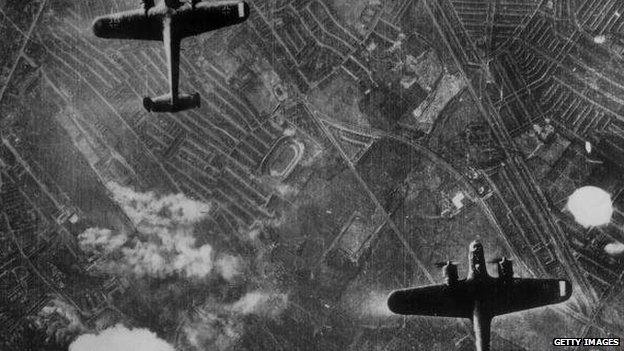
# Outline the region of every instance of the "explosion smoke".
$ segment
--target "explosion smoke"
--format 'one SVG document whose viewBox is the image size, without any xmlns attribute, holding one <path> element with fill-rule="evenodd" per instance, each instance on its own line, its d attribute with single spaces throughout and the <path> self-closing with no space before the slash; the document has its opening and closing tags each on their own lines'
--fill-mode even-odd
<svg viewBox="0 0 624 351">
<path fill-rule="evenodd" d="M 133 285 L 118 303 L 130 317 L 137 311 L 140 318 L 134 321 L 158 331 L 168 340 L 176 339 L 176 346 L 182 350 L 231 350 L 244 334 L 247 314 L 275 320 L 287 308 L 288 298 L 286 294 L 274 292 L 275 288 L 270 286 L 273 280 L 262 274 L 262 278 L 256 279 L 253 274 L 259 274 L 258 269 L 272 271 L 260 262 L 246 262 L 239 256 L 223 252 L 217 253 L 209 243 L 198 244 L 201 233 L 196 233 L 199 223 L 207 217 L 211 204 L 195 201 L 181 194 L 161 196 L 153 192 L 141 193 L 116 184 L 107 184 L 110 192 L 134 224 L 136 232 L 129 233 L 119 232 L 104 228 L 91 228 L 79 235 L 79 242 L 82 248 L 96 258 L 95 269 L 117 276 L 130 277 L 129 284 Z M 143 350 L 132 344 L 131 336 L 151 342 L 151 350 L 171 350 L 172 346 L 157 338 L 155 334 L 146 329 L 128 330 L 120 324 L 97 335 L 83 335 L 74 342 L 70 351 L 97 350 L 96 344 L 107 345 L 105 350 Z M 241 284 L 245 284 L 251 292 L 245 293 Z M 216 275 L 224 280 L 208 279 Z M 239 279 L 244 272 L 252 275 Z M 143 311 L 149 311 L 149 318 L 144 316 Z M 256 273 L 248 270 L 253 266 Z M 231 282 L 223 285 L 223 280 Z M 159 323 L 151 326 L 152 321 Z"/>
<path fill-rule="evenodd" d="M 604 250 L 608 255 L 616 257 L 623 256 L 624 254 L 624 243 L 618 242 L 613 242 L 615 243 L 610 243 L 606 245 L 605 244 Z"/>
<path fill-rule="evenodd" d="M 108 229 L 94 228 L 88 229 L 79 236 L 79 242 L 83 250 L 103 257 L 103 261 L 100 265 L 103 270 L 109 273 L 126 274 L 142 277 L 164 278 L 178 274 L 190 278 L 205 278 L 215 270 L 228 281 L 240 274 L 241 264 L 238 258 L 229 254 L 217 255 L 210 244 L 198 246 L 194 235 L 195 225 L 206 217 L 212 205 L 189 199 L 184 194 L 159 196 L 153 192 L 141 193 L 112 183 L 107 185 L 115 199 L 133 222 L 137 229 L 136 235 L 131 236 L 125 233 L 114 232 Z"/>
<path fill-rule="evenodd" d="M 122 325 L 117 325 L 105 330 L 98 334 L 84 334 L 78 337 L 69 347 L 69 351 L 168 351 L 175 351 L 174 347 L 165 341 L 161 339 L 154 333 L 146 329 L 129 329 Z"/>
<path fill-rule="evenodd" d="M 281 314 L 285 309 L 287 307 L 288 301 L 287 295 L 283 294 L 262 292 L 260 291 L 253 291 L 245 295 L 231 306 L 231 310 L 236 313 L 239 313 L 244 315 L 253 314 L 270 318 L 275 318 Z"/>
</svg>

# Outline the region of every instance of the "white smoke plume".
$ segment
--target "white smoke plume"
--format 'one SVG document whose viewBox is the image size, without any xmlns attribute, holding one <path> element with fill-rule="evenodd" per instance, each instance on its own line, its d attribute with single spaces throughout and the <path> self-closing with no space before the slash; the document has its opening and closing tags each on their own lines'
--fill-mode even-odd
<svg viewBox="0 0 624 351">
<path fill-rule="evenodd" d="M 243 323 L 238 319 L 232 316 L 214 311 L 208 311 L 204 310 L 194 315 L 185 325 L 182 329 L 187 342 L 191 349 L 196 350 L 230 350 L 239 340 L 244 332 Z M 214 309 L 214 306 L 206 309 L 208 310 Z"/>
<path fill-rule="evenodd" d="M 241 274 L 243 264 L 240 258 L 227 254 L 222 254 L 216 261 L 216 266 L 217 270 L 221 276 L 225 279 L 229 281 L 233 280 L 236 277 Z"/>
<path fill-rule="evenodd" d="M 212 205 L 190 199 L 182 194 L 159 196 L 153 192 L 142 193 L 110 182 L 108 186 L 115 199 L 135 225 L 138 233 L 130 238 L 129 234 L 112 231 L 108 229 L 92 228 L 88 229 L 79 236 L 79 242 L 83 250 L 110 258 L 100 263 L 100 268 L 109 273 L 128 274 L 140 277 L 164 278 L 175 275 L 179 275 L 189 278 L 203 278 L 215 271 L 229 281 L 240 274 L 242 265 L 238 258 L 230 255 L 217 255 L 210 244 L 197 245 L 194 233 L 196 224 L 205 219 Z"/>
<path fill-rule="evenodd" d="M 253 291 L 245 295 L 230 307 L 231 311 L 244 315 L 252 314 L 270 318 L 276 318 L 287 308 L 288 302 L 288 297 L 286 294 L 278 293 L 270 293 L 259 291 Z"/>
<path fill-rule="evenodd" d="M 78 337 L 69 347 L 69 351 L 175 351 L 175 348 L 167 342 L 161 339 L 154 333 L 146 329 L 129 329 L 122 325 L 118 324 L 97 334 L 84 334 Z"/>
<path fill-rule="evenodd" d="M 69 342 L 77 335 L 85 332 L 87 329 L 83 323 L 79 314 L 76 308 L 57 296 L 55 297 L 35 315 L 27 318 L 33 322 L 35 326 L 45 331 L 49 340 L 53 340 L 59 343 Z"/>
<path fill-rule="evenodd" d="M 101 254 L 108 254 L 122 247 L 128 239 L 126 234 L 113 232 L 112 230 L 103 228 L 89 228 L 79 235 L 79 242 L 83 250 Z"/>
<path fill-rule="evenodd" d="M 153 192 L 140 192 L 115 184 L 107 184 L 113 197 L 132 221 L 137 231 L 125 233 L 107 229 L 93 228 L 87 230 L 78 237 L 81 248 L 97 257 L 96 268 L 115 275 L 157 278 L 176 277 L 180 279 L 167 280 L 158 292 L 151 291 L 139 292 L 146 295 L 145 305 L 170 324 L 180 326 L 175 330 L 165 330 L 163 336 L 169 338 L 176 334 L 176 346 L 186 350 L 231 350 L 243 339 L 248 314 L 275 320 L 288 308 L 288 295 L 278 292 L 271 285 L 276 281 L 273 267 L 260 256 L 245 261 L 241 256 L 218 252 L 209 243 L 199 242 L 201 233 L 195 233 L 204 225 L 197 225 L 207 217 L 212 205 L 193 200 L 183 195 L 159 195 Z M 154 334 L 144 329 L 130 331 L 119 325 L 97 335 L 84 335 L 75 341 L 69 351 L 98 350 L 144 350 L 131 343 L 127 336 L 134 333 L 157 340 Z M 235 302 L 225 302 L 223 296 L 209 292 L 220 282 L 200 279 L 217 275 L 228 281 L 219 291 L 232 288 L 234 293 L 240 293 L 240 287 L 252 285 L 253 289 Z M 107 346 L 101 349 L 91 347 L 96 342 Z M 175 303 L 180 297 L 189 297 L 187 302 Z M 205 294 L 196 292 L 204 283 L 207 289 L 200 288 Z M 155 343 L 149 350 L 158 350 Z M 244 273 L 249 274 L 243 279 L 238 278 Z M 164 342 L 161 347 L 172 347 Z M 134 280 L 138 282 L 150 282 L 143 280 Z M 132 304 L 137 300 L 127 300 Z M 194 284 L 187 284 L 191 279 Z"/>
<path fill-rule="evenodd" d="M 624 255 L 624 243 L 618 242 L 613 242 L 615 243 L 610 243 L 606 245 L 605 244 L 604 250 L 607 254 L 611 256 L 618 257 Z"/>
<path fill-rule="evenodd" d="M 201 308 L 197 308 L 187 319 L 182 329 L 188 346 L 194 350 L 231 350 L 244 334 L 244 317 L 248 315 L 255 315 L 265 318 L 275 319 L 284 312 L 288 304 L 288 298 L 286 294 L 264 291 L 254 291 L 246 294 L 233 304 L 223 304 L 212 301 L 205 303 Z"/>
<path fill-rule="evenodd" d="M 130 218 L 137 226 L 147 226 L 143 229 L 155 229 L 159 227 L 166 227 L 192 225 L 204 219 L 211 208 L 211 204 L 189 199 L 183 194 L 159 196 L 154 192 L 150 191 L 145 193 L 137 192 L 132 189 L 113 183 L 108 183 L 107 186 L 112 193 L 115 200 L 119 203 Z"/>
</svg>

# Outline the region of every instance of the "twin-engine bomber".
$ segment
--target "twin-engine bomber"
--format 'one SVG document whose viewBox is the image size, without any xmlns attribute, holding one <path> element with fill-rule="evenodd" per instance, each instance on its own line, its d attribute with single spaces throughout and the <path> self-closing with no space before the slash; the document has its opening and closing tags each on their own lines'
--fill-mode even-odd
<svg viewBox="0 0 624 351">
<path fill-rule="evenodd" d="M 570 298 L 572 291 L 571 283 L 564 279 L 539 279 L 513 278 L 513 262 L 504 257 L 489 261 L 488 263 L 496 263 L 498 268 L 498 277 L 491 277 L 487 272 L 482 243 L 475 241 L 470 244 L 468 274 L 465 279 L 459 280 L 456 263 L 449 261 L 442 264 L 447 283 L 394 291 L 390 295 L 387 302 L 389 309 L 395 313 L 405 315 L 418 315 L 463 318 L 468 318 L 472 320 L 477 351 L 487 351 L 490 347 L 490 331 L 491 321 L 495 316 L 562 302 Z"/>
<path fill-rule="evenodd" d="M 155 98 L 145 97 L 142 102 L 146 110 L 157 112 L 177 112 L 201 106 L 199 93 L 189 94 L 179 94 L 179 77 L 180 43 L 183 38 L 196 35 L 243 22 L 249 17 L 249 5 L 243 1 L 232 1 L 202 2 L 195 0 L 184 2 L 177 0 L 165 0 L 156 5 L 154 0 L 143 0 L 143 8 L 108 15 L 97 18 L 93 24 L 93 32 L 97 37 L 113 39 L 128 39 L 152 41 L 163 41 L 167 58 L 170 93 Z"/>
<path fill-rule="evenodd" d="M 496 259 L 488 263 L 496 263 L 498 267 L 498 278 L 488 275 L 482 244 L 476 241 L 470 243 L 468 275 L 465 279 L 458 279 L 457 265 L 451 261 L 442 263 L 446 279 L 446 283 L 393 291 L 386 302 L 390 310 L 396 314 L 468 318 L 472 320 L 475 336 L 476 351 L 486 351 L 490 349 L 490 333 L 491 321 L 495 316 L 565 301 L 570 298 L 572 291 L 571 283 L 564 279 L 538 279 L 514 278 L 512 262 L 506 258 Z M 179 94 L 179 83 L 180 42 L 184 38 L 243 22 L 249 17 L 249 5 L 243 1 L 229 1 L 203 2 L 196 0 L 185 2 L 178 0 L 164 0 L 157 5 L 154 0 L 143 0 L 143 8 L 99 17 L 93 22 L 93 32 L 97 37 L 115 39 L 128 39 L 152 41 L 163 41 L 167 58 L 170 93 L 155 98 L 145 97 L 142 104 L 150 112 L 177 112 L 201 106 L 199 94 Z"/>
</svg>

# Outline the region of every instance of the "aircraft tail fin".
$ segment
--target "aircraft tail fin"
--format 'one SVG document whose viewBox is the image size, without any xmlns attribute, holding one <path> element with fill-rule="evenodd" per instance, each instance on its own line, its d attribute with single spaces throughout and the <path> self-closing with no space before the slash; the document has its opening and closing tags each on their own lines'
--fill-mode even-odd
<svg viewBox="0 0 624 351">
<path fill-rule="evenodd" d="M 178 112 L 198 107 L 201 105 L 199 92 L 192 94 L 180 94 L 173 102 L 169 93 L 155 98 L 144 97 L 143 101 L 143 107 L 149 112 Z"/>
</svg>

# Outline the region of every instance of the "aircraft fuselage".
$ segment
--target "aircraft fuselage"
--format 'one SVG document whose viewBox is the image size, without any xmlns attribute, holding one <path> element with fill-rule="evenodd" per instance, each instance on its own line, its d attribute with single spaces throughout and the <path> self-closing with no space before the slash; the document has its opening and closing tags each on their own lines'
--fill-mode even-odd
<svg viewBox="0 0 624 351">
<path fill-rule="evenodd" d="M 564 279 L 548 279 L 514 278 L 511 262 L 505 258 L 493 261 L 498 264 L 498 277 L 490 276 L 487 270 L 483 247 L 477 240 L 469 245 L 468 260 L 468 273 L 465 279 L 457 280 L 456 274 L 447 277 L 445 284 L 431 285 L 393 291 L 388 298 L 388 306 L 391 311 L 398 314 L 452 317 L 470 319 L 473 325 L 476 351 L 486 351 L 490 349 L 490 332 L 491 322 L 494 317 L 504 314 L 561 302 L 566 300 L 571 296 L 572 288 L 570 282 Z M 453 262 L 449 261 L 445 266 L 445 272 L 456 272 L 456 268 L 450 269 Z"/>
<path fill-rule="evenodd" d="M 179 79 L 180 43 L 183 38 L 196 35 L 245 21 L 249 15 L 249 6 L 242 0 L 219 1 L 213 2 L 181 2 L 177 0 L 166 0 L 154 5 L 154 1 L 144 1 L 144 8 L 104 16 L 95 20 L 93 24 L 93 31 L 96 36 L 104 38 L 147 40 L 157 40 L 163 42 L 166 54 L 168 67 L 169 93 L 155 98 L 146 97 L 143 101 L 144 106 L 148 111 L 165 112 L 175 112 L 199 106 L 199 94 L 187 95 L 179 95 Z"/>
</svg>

